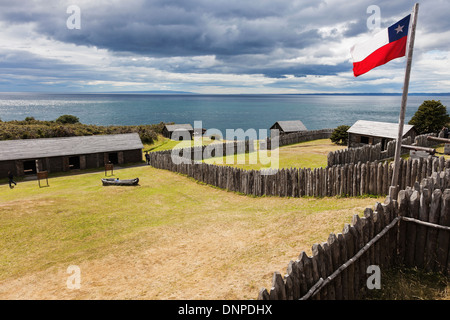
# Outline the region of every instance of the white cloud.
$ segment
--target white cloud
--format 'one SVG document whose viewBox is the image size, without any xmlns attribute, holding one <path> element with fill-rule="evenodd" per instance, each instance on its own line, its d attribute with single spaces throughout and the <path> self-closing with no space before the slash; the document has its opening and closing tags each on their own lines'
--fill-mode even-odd
<svg viewBox="0 0 450 320">
<path fill-rule="evenodd" d="M 126 3 L 119 1 L 78 1 L 84 20 L 80 31 L 64 28 L 67 15 L 63 9 L 70 1 L 56 3 L 43 7 L 36 4 L 26 6 L 22 4 L 0 7 L 4 13 L 0 13 L 0 75 L 2 79 L 0 91 L 14 90 L 26 83 L 34 84 L 37 90 L 49 91 L 75 88 L 79 90 L 149 90 L 168 89 L 208 93 L 294 93 L 327 92 L 399 92 L 403 84 L 404 58 L 398 59 L 357 78 L 353 78 L 349 51 L 352 45 L 370 37 L 371 31 L 357 32 L 365 29 L 366 9 L 370 0 L 352 4 L 345 0 L 313 1 L 262 1 L 257 4 L 238 1 L 170 1 L 165 5 L 157 1 L 148 2 L 149 10 L 142 13 L 145 3 L 138 0 Z M 435 8 L 431 9 L 431 4 L 424 3 L 420 13 L 410 92 L 449 92 L 450 72 L 445 66 L 450 65 L 450 26 L 444 22 L 442 29 L 435 30 L 433 15 L 443 15 Z M 383 23 L 398 18 L 412 6 L 406 0 L 399 3 L 380 1 Z M 345 36 L 351 27 L 353 36 Z"/>
</svg>

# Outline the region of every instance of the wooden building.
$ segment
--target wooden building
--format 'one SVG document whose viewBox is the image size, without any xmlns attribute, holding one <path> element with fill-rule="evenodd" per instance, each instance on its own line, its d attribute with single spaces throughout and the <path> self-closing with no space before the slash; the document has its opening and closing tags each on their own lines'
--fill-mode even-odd
<svg viewBox="0 0 450 320">
<path fill-rule="evenodd" d="M 398 123 L 378 122 L 374 121 L 359 120 L 347 130 L 348 134 L 348 147 L 359 147 L 367 144 L 374 145 L 380 143 L 382 150 L 385 150 L 389 141 L 397 139 L 398 133 Z M 417 133 L 417 132 L 413 125 L 409 125 L 405 124 L 403 128 L 403 138 L 410 136 L 413 141 Z"/>
<path fill-rule="evenodd" d="M 271 129 L 278 129 L 280 134 L 286 134 L 304 131 L 307 131 L 307 129 L 304 125 L 300 120 L 292 120 L 290 121 L 278 121 L 273 124 L 270 128 Z"/>
<path fill-rule="evenodd" d="M 58 172 L 78 169 L 97 168 L 102 167 L 107 163 L 120 164 L 136 162 L 142 161 L 142 153 L 143 145 L 137 132 L 127 134 L 100 135 L 54 138 L 10 140 L 0 141 L 0 178 L 6 177 L 9 170 L 15 175 L 20 176 L 34 174 L 39 171 Z"/>
<path fill-rule="evenodd" d="M 187 131 L 190 135 L 190 139 L 192 139 L 194 132 L 194 130 L 191 124 L 174 124 L 172 125 L 165 125 L 162 131 L 163 136 L 167 138 L 172 139 L 172 136 L 174 132 L 178 133 L 174 136 L 175 140 L 183 140 L 178 138 L 184 136 Z"/>
</svg>

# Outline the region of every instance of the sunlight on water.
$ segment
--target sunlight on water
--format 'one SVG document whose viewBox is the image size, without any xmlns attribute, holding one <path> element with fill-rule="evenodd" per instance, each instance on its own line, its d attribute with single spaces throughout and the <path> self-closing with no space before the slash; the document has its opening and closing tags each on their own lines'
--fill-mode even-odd
<svg viewBox="0 0 450 320">
<path fill-rule="evenodd" d="M 331 128 L 344 124 L 351 125 L 359 119 L 376 121 L 397 122 L 401 96 L 291 95 L 156 95 L 134 94 L 66 94 L 0 93 L 0 117 L 3 121 L 20 120 L 30 116 L 40 120 L 54 120 L 62 114 L 71 114 L 79 117 L 81 122 L 88 124 L 107 125 L 123 125 L 150 124 L 162 122 L 191 123 L 201 121 L 204 128 L 216 128 L 220 130 L 242 128 L 268 129 L 276 120 L 301 120 L 309 130 Z M 441 100 L 444 105 L 450 106 L 450 96 L 409 96 L 406 121 L 410 119 L 421 103 L 425 100 Z"/>
</svg>

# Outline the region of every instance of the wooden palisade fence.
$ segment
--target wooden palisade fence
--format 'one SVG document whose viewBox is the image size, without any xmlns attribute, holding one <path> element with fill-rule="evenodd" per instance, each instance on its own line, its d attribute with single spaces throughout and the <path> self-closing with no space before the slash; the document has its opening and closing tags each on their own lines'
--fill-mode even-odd
<svg viewBox="0 0 450 320">
<path fill-rule="evenodd" d="M 291 197 L 314 196 L 355 196 L 368 194 L 379 195 L 391 194 L 384 203 L 376 203 L 373 209 L 368 207 L 364 212 L 364 217 L 354 216 L 351 224 L 346 224 L 342 232 L 337 234 L 330 234 L 326 242 L 312 245 L 312 257 L 302 252 L 297 260 L 289 263 L 285 277 L 278 272 L 274 272 L 271 291 L 262 288 L 257 299 L 358 299 L 363 297 L 367 291 L 367 266 L 376 265 L 384 270 L 396 265 L 423 268 L 428 271 L 436 271 L 448 275 L 450 271 L 450 163 L 443 158 L 432 157 L 416 159 L 401 160 L 398 198 L 389 186 L 392 176 L 392 165 L 386 161 L 360 162 L 314 169 L 302 168 L 255 170 L 244 170 L 228 166 L 209 164 L 191 159 L 203 159 L 199 153 L 194 158 L 192 150 L 188 150 L 189 157 L 179 163 L 173 162 L 172 151 L 150 152 L 150 166 L 186 175 L 204 183 L 228 190 L 254 196 L 274 196 Z M 246 142 L 245 152 L 253 151 L 251 142 Z M 238 148 L 235 141 L 233 149 L 236 154 L 243 150 Z M 202 147 L 202 153 L 206 147 Z"/>
<path fill-rule="evenodd" d="M 329 139 L 334 129 L 320 129 L 318 130 L 311 130 L 292 133 L 284 134 L 279 135 L 278 139 L 278 143 L 279 147 L 313 140 L 324 139 Z M 266 143 L 269 149 L 271 146 L 271 138 L 267 138 Z"/>
<path fill-rule="evenodd" d="M 385 150 L 382 150 L 380 143 L 373 145 L 367 145 L 360 147 L 343 149 L 328 153 L 328 166 L 357 163 L 358 161 L 365 162 L 371 162 L 389 159 L 394 157 L 395 151 L 395 140 L 388 142 Z M 407 145 L 411 145 L 423 147 L 431 147 L 437 143 L 427 139 L 427 136 L 436 136 L 436 134 L 423 134 L 415 137 L 414 142 L 412 141 L 410 136 L 402 140 L 402 144 Z M 402 154 L 410 152 L 406 149 L 402 149 Z"/>
<path fill-rule="evenodd" d="M 255 196 L 271 196 L 292 197 L 313 196 L 317 197 L 332 196 L 388 195 L 392 174 L 392 165 L 387 162 L 371 162 L 343 165 L 317 169 L 301 168 L 254 170 L 246 170 L 228 166 L 202 163 L 188 160 L 187 163 L 174 164 L 170 152 L 150 152 L 150 165 L 156 168 L 164 169 L 186 175 L 204 183 L 227 190 Z M 450 161 L 446 161 L 443 156 L 439 158 L 430 156 L 426 159 L 404 160 L 400 161 L 401 169 L 399 187 L 403 189 L 434 174 L 437 179 L 449 181 L 450 171 Z"/>
<path fill-rule="evenodd" d="M 287 268 L 287 273 L 284 277 L 278 272 L 274 272 L 271 291 L 261 288 L 257 299 L 265 300 L 320 299 L 318 300 L 335 299 L 351 300 L 363 298 L 367 292 L 368 266 L 373 265 L 379 266 L 382 271 L 397 265 L 422 268 L 428 271 L 439 272 L 446 275 L 450 275 L 450 189 L 446 189 L 448 185 L 448 179 L 425 178 L 415 186 L 398 192 L 398 199 L 392 199 L 388 196 L 384 203 L 376 203 L 373 209 L 368 207 L 364 212 L 364 217 L 354 216 L 351 224 L 346 224 L 340 234 L 330 234 L 326 242 L 312 245 L 312 257 L 302 252 L 296 261 L 291 261 Z"/>
</svg>

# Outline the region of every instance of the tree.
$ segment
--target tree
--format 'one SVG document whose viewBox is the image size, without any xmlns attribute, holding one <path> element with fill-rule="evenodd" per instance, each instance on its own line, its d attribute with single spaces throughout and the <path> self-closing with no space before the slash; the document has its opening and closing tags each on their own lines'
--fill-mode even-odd
<svg viewBox="0 0 450 320">
<path fill-rule="evenodd" d="M 347 145 L 348 141 L 348 135 L 347 130 L 351 127 L 347 125 L 342 125 L 340 126 L 339 126 L 335 129 L 334 130 L 331 135 L 330 138 L 333 143 L 340 145 Z"/>
<path fill-rule="evenodd" d="M 58 123 L 63 124 L 74 124 L 79 123 L 79 118 L 75 116 L 71 115 L 63 115 L 56 119 L 57 124 Z"/>
<path fill-rule="evenodd" d="M 442 105 L 441 100 L 426 100 L 420 105 L 418 109 L 414 115 L 408 123 L 409 124 L 414 126 L 419 134 L 430 133 L 438 133 L 450 120 L 450 118 L 447 112 L 446 106 Z"/>
</svg>

